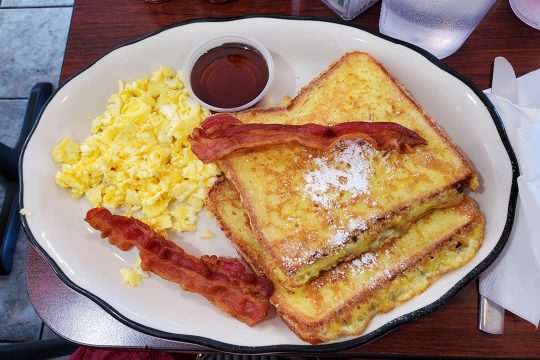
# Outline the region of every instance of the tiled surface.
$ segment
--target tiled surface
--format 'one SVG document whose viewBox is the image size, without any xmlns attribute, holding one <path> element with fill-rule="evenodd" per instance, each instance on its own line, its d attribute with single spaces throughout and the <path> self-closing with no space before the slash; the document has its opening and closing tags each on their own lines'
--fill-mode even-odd
<svg viewBox="0 0 540 360">
<path fill-rule="evenodd" d="M 41 320 L 34 311 L 29 301 L 26 286 L 26 256 L 29 243 L 25 236 L 21 230 L 17 244 L 13 265 L 12 273 L 8 276 L 0 276 L 0 341 L 13 341 L 38 340 L 41 328 Z"/>
<path fill-rule="evenodd" d="M 18 138 L 26 107 L 27 100 L 0 100 L 0 142 L 11 147 L 14 147 Z"/>
<path fill-rule="evenodd" d="M 1 0 L 0 7 L 31 7 L 54 6 L 62 6 L 66 5 L 68 6 L 72 6 L 75 0 Z"/>
<path fill-rule="evenodd" d="M 58 82 L 71 16 L 73 0 L 0 0 L 0 142 L 12 147 L 16 143 L 24 115 L 28 96 L 33 85 L 38 82 L 52 82 L 55 86 Z M 28 298 L 26 286 L 26 256 L 29 243 L 21 229 L 16 247 L 12 272 L 7 276 L 0 276 L 0 344 L 13 341 L 39 340 L 43 324 L 33 309 Z M 57 336 L 49 329 L 43 326 L 42 338 L 51 339 Z M 0 188 L 0 201 L 5 192 Z"/>
<path fill-rule="evenodd" d="M 61 8 L 4 9 L 0 9 L 0 60 L 0 98 L 26 98 L 35 82 L 48 81 L 58 84 L 63 56 L 72 11 L 71 7 Z"/>
</svg>

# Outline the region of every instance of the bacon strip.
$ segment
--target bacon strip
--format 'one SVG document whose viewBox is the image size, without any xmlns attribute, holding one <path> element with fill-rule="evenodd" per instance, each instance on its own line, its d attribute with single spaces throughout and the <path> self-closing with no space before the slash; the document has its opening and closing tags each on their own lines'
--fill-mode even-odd
<svg viewBox="0 0 540 360">
<path fill-rule="evenodd" d="M 371 144 L 378 150 L 396 150 L 402 152 L 408 151 L 413 146 L 427 144 L 427 141 L 415 132 L 396 123 L 388 122 L 346 122 L 331 126 L 326 126 L 315 124 L 294 125 L 272 124 L 245 124 L 230 114 L 216 114 L 205 119 L 199 128 L 194 129 L 189 139 L 192 151 L 204 163 L 212 162 L 222 158 L 234 151 L 241 149 L 246 149 L 265 145 L 286 143 L 295 141 L 305 146 L 322 149 L 327 149 L 337 142 L 348 139 L 362 139 Z"/>
<path fill-rule="evenodd" d="M 203 256 L 199 258 L 188 254 L 174 243 L 158 235 L 150 227 L 136 219 L 122 216 L 112 215 L 106 208 L 95 208 L 88 211 L 85 220 L 94 228 L 100 231 L 102 238 L 109 237 L 109 243 L 116 246 L 122 250 L 127 250 L 134 246 L 138 248 L 142 262 L 142 268 L 155 273 L 165 279 L 179 284 L 184 290 L 199 293 L 219 308 L 241 321 L 252 326 L 265 319 L 269 308 L 269 299 L 273 292 L 273 285 L 266 279 L 247 272 L 243 264 L 238 259 L 212 256 Z"/>
</svg>

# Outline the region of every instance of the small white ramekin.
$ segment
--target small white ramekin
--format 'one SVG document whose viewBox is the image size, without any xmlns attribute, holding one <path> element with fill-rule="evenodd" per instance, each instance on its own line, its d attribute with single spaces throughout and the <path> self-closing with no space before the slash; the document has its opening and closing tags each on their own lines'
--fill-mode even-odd
<svg viewBox="0 0 540 360">
<path fill-rule="evenodd" d="M 246 109 L 254 105 L 261 100 L 263 96 L 267 93 L 273 81 L 274 75 L 274 63 L 271 55 L 267 48 L 259 41 L 251 37 L 242 34 L 230 33 L 224 33 L 219 35 L 212 37 L 193 49 L 188 55 L 185 62 L 182 70 L 183 72 L 184 86 L 194 100 L 195 100 L 201 105 L 215 112 L 235 112 Z M 238 107 L 230 108 L 220 108 L 206 103 L 197 97 L 194 93 L 191 86 L 191 71 L 196 61 L 205 53 L 211 49 L 227 43 L 239 43 L 248 45 L 256 49 L 263 57 L 266 62 L 268 69 L 268 79 L 266 85 L 258 96 L 251 101 Z"/>
</svg>

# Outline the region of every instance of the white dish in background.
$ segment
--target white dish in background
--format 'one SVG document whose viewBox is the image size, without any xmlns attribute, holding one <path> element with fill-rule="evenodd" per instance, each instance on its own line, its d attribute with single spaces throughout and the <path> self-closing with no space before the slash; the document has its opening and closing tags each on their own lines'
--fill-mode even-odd
<svg viewBox="0 0 540 360">
<path fill-rule="evenodd" d="M 537 30 L 540 30 L 540 3 L 536 0 L 510 0 L 509 3 L 513 12 L 521 21 Z"/>
<path fill-rule="evenodd" d="M 515 187 L 516 173 L 511 150 L 501 138 L 500 122 L 487 99 L 476 89 L 472 89 L 451 73 L 450 69 L 428 54 L 423 55 L 410 47 L 348 25 L 314 20 L 293 20 L 270 17 L 249 17 L 244 19 L 225 21 L 197 21 L 181 24 L 112 51 L 70 80 L 57 91 L 42 113 L 40 119 L 26 145 L 21 163 L 22 185 L 21 205 L 33 214 L 23 219 L 25 229 L 31 240 L 67 284 L 91 298 L 124 323 L 153 335 L 201 344 L 228 352 L 333 351 L 348 348 L 367 342 L 387 332 L 398 325 L 434 310 L 447 301 L 492 261 L 505 243 L 511 228 L 517 191 Z M 344 338 L 330 344 L 311 346 L 302 341 L 276 316 L 252 328 L 218 310 L 199 295 L 182 291 L 178 285 L 153 276 L 136 289 L 121 284 L 119 269 L 134 262 L 136 251 L 123 252 L 102 239 L 82 220 L 91 205 L 85 200 L 72 200 L 69 191 L 57 187 L 54 178 L 59 166 L 52 161 L 50 151 L 66 134 L 80 142 L 90 134 L 90 119 L 104 111 L 108 96 L 116 91 L 118 80 L 130 81 L 149 74 L 160 65 L 181 69 L 189 51 L 203 41 L 222 32 L 233 32 L 255 37 L 267 47 L 274 57 L 275 75 L 273 84 L 261 102 L 262 106 L 276 105 L 284 95 L 294 96 L 297 91 L 347 51 L 356 50 L 368 52 L 381 62 L 411 93 L 420 104 L 447 132 L 471 159 L 481 175 L 482 188 L 474 195 L 486 217 L 486 238 L 477 256 L 465 266 L 444 276 L 423 293 L 389 312 L 375 317 L 362 336 L 355 338 Z M 194 255 L 210 254 L 238 256 L 214 221 L 203 214 L 195 234 L 182 234 L 179 244 Z M 200 239 L 199 232 L 209 229 L 219 235 L 213 239 Z"/>
</svg>

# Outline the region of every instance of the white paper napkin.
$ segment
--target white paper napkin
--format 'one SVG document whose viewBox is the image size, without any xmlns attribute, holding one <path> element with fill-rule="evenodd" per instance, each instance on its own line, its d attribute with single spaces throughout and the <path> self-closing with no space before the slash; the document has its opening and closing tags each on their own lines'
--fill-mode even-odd
<svg viewBox="0 0 540 360">
<path fill-rule="evenodd" d="M 480 277 L 480 293 L 484 296 L 508 310 L 537 326 L 540 321 L 540 69 L 518 78 L 519 92 L 519 102 L 515 104 L 504 98 L 493 94 L 487 89 L 486 94 L 495 106 L 501 117 L 510 141 L 517 157 L 521 175 L 518 179 L 519 195 L 513 229 L 505 249 L 498 258 Z"/>
</svg>

